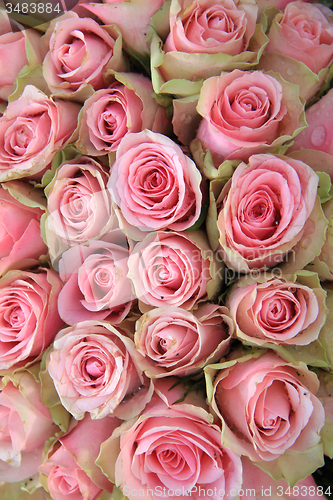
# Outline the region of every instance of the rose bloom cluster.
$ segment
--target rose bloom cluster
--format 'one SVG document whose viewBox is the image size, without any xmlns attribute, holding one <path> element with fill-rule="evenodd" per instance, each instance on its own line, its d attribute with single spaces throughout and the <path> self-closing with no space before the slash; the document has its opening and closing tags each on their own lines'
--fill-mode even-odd
<svg viewBox="0 0 333 500">
<path fill-rule="evenodd" d="M 332 488 L 316 482 L 312 474 L 333 456 L 333 88 L 333 12 L 325 2 L 294 0 L 105 0 L 95 3 L 80 1 L 66 7 L 49 3 L 33 12 L 33 3 L 0 8 L 0 195 L 0 498 L 6 500 L 110 500 L 165 499 L 224 500 L 330 498 Z"/>
</svg>

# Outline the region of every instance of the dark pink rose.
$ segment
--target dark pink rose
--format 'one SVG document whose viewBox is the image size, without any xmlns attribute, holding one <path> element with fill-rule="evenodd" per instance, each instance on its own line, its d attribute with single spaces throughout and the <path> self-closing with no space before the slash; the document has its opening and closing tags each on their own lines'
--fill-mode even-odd
<svg viewBox="0 0 333 500">
<path fill-rule="evenodd" d="M 49 411 L 41 402 L 41 386 L 29 372 L 20 372 L 2 378 L 0 396 L 0 423 L 1 427 L 0 444 L 0 480 L 12 483 L 21 481 L 34 475 L 38 472 L 38 468 L 42 461 L 42 455 L 45 442 L 55 431 L 55 426 L 51 418 Z"/>
<path fill-rule="evenodd" d="M 327 310 L 325 306 L 326 293 L 321 287 L 317 275 L 308 271 L 300 271 L 298 276 L 294 276 L 293 280 L 288 281 L 284 278 L 279 278 L 272 275 L 270 276 L 245 278 L 236 283 L 228 296 L 227 304 L 230 309 L 230 313 L 236 324 L 236 333 L 237 337 L 248 342 L 261 345 L 267 342 L 289 345 L 306 345 L 316 340 L 322 327 L 325 322 Z"/>
<path fill-rule="evenodd" d="M 317 194 L 318 176 L 309 166 L 302 162 L 288 157 L 268 155 L 255 155 L 250 157 L 249 164 L 241 163 L 236 169 L 224 192 L 224 201 L 218 217 L 218 227 L 220 235 L 220 243 L 226 264 L 233 269 L 247 273 L 254 268 L 261 269 L 274 266 L 281 262 L 289 251 L 293 248 L 302 237 L 307 220 L 314 208 Z M 313 259 L 309 258 L 302 267 Z"/>
<path fill-rule="evenodd" d="M 80 108 L 78 104 L 52 99 L 32 85 L 27 85 L 19 99 L 9 103 L 4 114 L 0 119 L 0 182 L 34 175 L 42 172 L 52 160 L 57 151 L 65 146 L 77 126 L 77 116 Z"/>
<path fill-rule="evenodd" d="M 103 492 L 112 493 L 113 485 L 106 477 L 95 463 L 100 451 L 101 444 L 110 437 L 113 431 L 122 422 L 115 417 L 108 417 L 94 422 L 88 414 L 84 419 L 78 422 L 64 435 L 58 438 L 52 445 L 39 469 L 41 476 L 41 483 L 50 494 L 54 500 L 97 500 Z"/>
<path fill-rule="evenodd" d="M 273 351 L 245 355 L 241 358 L 206 367 L 208 379 L 214 378 L 211 401 L 213 408 L 223 421 L 223 443 L 235 451 L 248 456 L 253 461 L 273 461 L 289 450 L 302 453 L 309 449 L 316 448 L 310 465 L 312 469 L 307 473 L 304 469 L 305 476 L 314 471 L 319 465 L 317 460 L 322 461 L 323 452 L 320 446 L 320 431 L 324 424 L 325 416 L 323 406 L 315 395 L 319 387 L 319 382 L 315 373 L 308 370 L 304 363 L 289 363 L 272 352 Z M 284 470 L 283 476 L 288 477 L 288 470 Z M 293 474 L 298 474 L 296 469 Z"/>
<path fill-rule="evenodd" d="M 202 499 L 223 500 L 236 500 L 242 480 L 242 471 L 240 457 L 230 450 L 221 445 L 221 432 L 218 425 L 214 424 L 212 415 L 208 412 L 204 398 L 199 393 L 191 392 L 182 403 L 172 404 L 184 395 L 185 388 L 180 385 L 175 389 L 169 390 L 175 380 L 166 379 L 156 381 L 155 395 L 137 420 L 120 426 L 104 444 L 97 462 L 107 476 L 114 479 L 115 483 L 130 500 L 136 500 L 136 493 L 142 491 L 145 500 L 156 500 L 162 497 L 170 500 L 192 498 L 196 500 Z"/>
<path fill-rule="evenodd" d="M 87 245 L 78 245 L 64 252 L 59 263 L 59 274 L 65 284 L 59 295 L 58 302 L 58 309 L 61 317 L 67 324 L 72 325 L 81 321 L 92 319 L 105 320 L 113 324 L 119 324 L 127 315 L 132 305 L 133 294 L 131 288 L 131 281 L 127 278 L 128 270 L 127 264 L 129 253 L 127 247 L 121 246 L 122 240 L 117 243 L 100 240 L 90 240 Z"/>
<path fill-rule="evenodd" d="M 63 405 L 77 420 L 81 420 L 85 413 L 90 413 L 93 419 L 100 419 L 112 414 L 123 419 L 129 419 L 139 414 L 150 399 L 153 388 L 136 363 L 134 342 L 127 336 L 107 322 L 95 321 L 83 321 L 71 327 L 61 330 L 57 336 L 48 355 L 47 367 Z"/>
<path fill-rule="evenodd" d="M 25 271 L 10 271 L 0 279 L 0 370 L 5 370 L 18 368 L 41 358 L 42 353 L 52 342 L 56 334 L 63 325 L 57 310 L 57 302 L 62 283 L 57 273 L 49 269 L 41 268 L 35 272 Z"/>
<path fill-rule="evenodd" d="M 139 133 L 126 135 L 121 142 L 117 150 L 116 161 L 112 167 L 108 186 L 114 200 L 120 208 L 123 217 L 127 223 L 144 232 L 168 228 L 181 231 L 190 228 L 200 217 L 202 197 L 200 186 L 202 177 L 194 162 L 182 152 L 179 146 L 166 136 L 146 130 Z M 131 230 L 129 226 L 128 230 L 131 237 Z M 133 239 L 139 239 L 134 234 Z"/>
<path fill-rule="evenodd" d="M 33 267 L 39 263 L 41 256 L 47 254 L 47 248 L 40 234 L 40 219 L 43 213 L 42 209 L 36 206 L 28 206 L 24 204 L 24 196 L 31 192 L 31 186 L 18 181 L 12 181 L 6 183 L 0 190 L 0 202 L 1 206 L 0 219 L 0 238 L 1 242 L 0 253 L 0 275 L 4 274 L 11 269 L 24 269 Z M 15 194 L 15 198 L 11 193 Z"/>
<path fill-rule="evenodd" d="M 127 133 L 135 133 L 147 128 L 157 132 L 167 132 L 171 121 L 166 117 L 165 108 L 158 105 L 157 101 L 153 98 L 151 81 L 142 75 L 134 73 L 116 73 L 117 82 L 111 84 L 107 89 L 101 89 L 85 101 L 79 121 L 79 138 L 76 144 L 77 148 L 85 154 L 96 155 L 104 155 L 116 151 L 121 140 Z"/>
<path fill-rule="evenodd" d="M 206 364 L 216 362 L 228 353 L 230 346 L 231 336 L 234 330 L 234 325 L 231 319 L 227 308 L 213 304 L 203 304 L 192 313 L 181 308 L 173 307 L 167 307 L 155 308 L 141 316 L 137 322 L 134 338 L 138 354 L 137 359 L 139 365 L 148 377 L 157 378 L 174 375 L 182 377 L 196 372 Z"/>
<path fill-rule="evenodd" d="M 212 297 L 217 290 L 221 280 L 217 263 L 214 253 L 210 250 L 204 235 L 199 231 L 187 233 L 165 232 L 161 231 L 148 234 L 143 241 L 135 246 L 128 260 L 129 274 L 134 286 L 136 295 L 144 309 L 168 306 L 182 307 L 190 310 L 197 301 L 207 299 L 207 291 Z M 146 308 L 143 304 L 151 306 Z"/>
<path fill-rule="evenodd" d="M 66 13 L 52 21 L 42 39 L 43 46 L 47 52 L 43 64 L 43 75 L 52 93 L 57 96 L 73 98 L 84 101 L 88 96 L 92 95 L 93 91 L 105 87 L 106 82 L 104 75 L 109 69 L 120 71 L 126 70 L 127 64 L 122 53 L 122 41 L 119 33 L 113 26 L 102 26 L 92 19 L 86 17 L 81 19 L 75 12 L 66 12 Z M 86 88 L 89 84 L 90 89 Z"/>
<path fill-rule="evenodd" d="M 209 78 L 203 83 L 197 108 L 198 112 L 203 118 L 199 126 L 197 137 L 204 147 L 211 152 L 216 167 L 226 159 L 241 159 L 245 161 L 253 154 L 274 151 L 285 142 L 292 139 L 300 127 L 305 127 L 304 115 L 304 106 L 299 99 L 298 87 L 283 80 L 277 73 L 271 74 L 266 74 L 260 71 L 245 71 L 235 70 L 229 73 L 222 73 L 221 76 Z"/>
</svg>

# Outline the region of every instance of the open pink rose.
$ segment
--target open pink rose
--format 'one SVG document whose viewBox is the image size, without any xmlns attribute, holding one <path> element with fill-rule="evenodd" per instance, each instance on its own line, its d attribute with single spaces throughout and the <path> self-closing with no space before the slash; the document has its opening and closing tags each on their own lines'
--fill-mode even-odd
<svg viewBox="0 0 333 500">
<path fill-rule="evenodd" d="M 139 365 L 149 377 L 158 378 L 172 375 L 185 376 L 196 372 L 205 365 L 217 361 L 227 354 L 230 348 L 231 335 L 235 329 L 227 308 L 213 304 L 200 305 L 193 313 L 180 308 L 174 307 L 155 308 L 145 314 L 137 321 L 134 339 L 138 355 L 137 360 Z"/>
<path fill-rule="evenodd" d="M 116 151 L 121 140 L 127 133 L 135 133 L 147 128 L 157 132 L 166 132 L 171 122 L 166 116 L 164 107 L 158 105 L 152 94 L 152 88 L 151 81 L 142 75 L 134 73 L 116 73 L 117 82 L 113 83 L 106 89 L 101 89 L 85 101 L 79 121 L 79 138 L 76 144 L 77 148 L 85 154 L 96 155 L 102 155 Z"/>
<path fill-rule="evenodd" d="M 213 416 L 207 412 L 205 401 L 201 394 L 192 392 L 183 403 L 172 404 L 184 395 L 185 387 L 179 386 L 171 391 L 170 389 L 175 380 L 165 379 L 156 382 L 156 392 L 144 411 L 137 420 L 121 425 L 103 445 L 100 456 L 97 462 L 109 479 L 114 479 L 115 483 L 130 500 L 136 500 L 138 492 L 147 500 L 156 500 L 162 497 L 170 500 L 191 498 L 195 499 L 232 500 L 237 499 L 242 480 L 242 471 L 240 457 L 221 445 L 221 435 L 219 427 L 213 423 Z"/>
<path fill-rule="evenodd" d="M 132 305 L 133 294 L 131 288 L 131 281 L 127 278 L 128 270 L 127 264 L 129 253 L 127 247 L 111 242 L 100 240 L 90 240 L 86 246 L 80 245 L 71 248 L 64 253 L 59 263 L 59 274 L 65 284 L 59 295 L 58 302 L 58 308 L 60 316 L 67 324 L 72 325 L 78 322 L 90 319 L 105 320 L 113 324 L 119 324 L 127 315 Z"/>
<path fill-rule="evenodd" d="M 246 273 L 255 268 L 261 269 L 277 265 L 302 237 L 306 222 L 314 207 L 317 194 L 318 176 L 310 167 L 303 162 L 282 156 L 264 155 L 253 155 L 249 161 L 249 165 L 242 163 L 237 167 L 222 196 L 224 200 L 223 205 L 218 217 L 218 225 L 220 236 L 220 242 L 226 264 L 233 269 Z M 302 267 L 313 259 L 309 259 Z"/>
<path fill-rule="evenodd" d="M 47 207 L 49 214 L 45 222 L 46 239 L 52 260 L 59 256 L 69 247 L 86 242 L 91 239 L 101 237 L 110 231 L 118 227 L 118 221 L 112 207 L 111 195 L 106 188 L 108 177 L 107 169 L 91 158 L 83 156 L 79 158 L 62 163 L 50 184 L 46 187 L 45 191 L 47 198 Z"/>
<path fill-rule="evenodd" d="M 240 339 L 261 345 L 266 342 L 290 345 L 306 345 L 317 339 L 320 331 L 325 321 L 327 311 L 325 305 L 326 292 L 321 288 L 317 275 L 306 271 L 301 271 L 297 280 L 288 281 L 284 278 L 278 278 L 273 276 L 242 279 L 234 285 L 228 297 L 227 304 L 230 309 L 230 313 L 236 324 L 236 335 Z"/>
<path fill-rule="evenodd" d="M 93 321 L 84 321 L 59 332 L 48 355 L 47 368 L 53 380 L 63 406 L 78 420 L 82 419 L 85 413 L 90 413 L 93 419 L 101 419 L 108 415 L 113 414 L 120 418 L 130 419 L 139 414 L 150 399 L 152 391 L 152 386 L 137 365 L 135 359 L 135 347 L 133 341 L 107 322 Z"/>
<path fill-rule="evenodd" d="M 4 114 L 0 119 L 0 182 L 34 175 L 42 172 L 52 160 L 57 151 L 64 146 L 76 128 L 80 105 L 60 100 L 53 100 L 32 85 L 27 85 L 19 99 L 8 104 Z"/>
<path fill-rule="evenodd" d="M 88 84 L 95 90 L 105 87 L 105 82 L 104 74 L 110 69 L 117 71 L 123 71 L 127 69 L 127 64 L 122 53 L 122 42 L 120 34 L 111 26 L 101 26 L 91 18 L 81 18 L 74 12 L 66 12 L 65 14 L 52 21 L 42 39 L 42 43 L 47 52 L 43 64 L 43 75 L 50 89 L 54 95 L 82 100 L 92 94 L 93 90 L 86 93 Z"/>
<path fill-rule="evenodd" d="M 28 206 L 22 203 L 15 197 L 10 194 L 11 192 L 8 188 L 15 189 L 15 193 L 21 193 L 22 195 L 27 192 L 27 185 L 17 181 L 6 182 L 0 189 L 0 202 L 1 206 L 0 219 L 0 238 L 1 242 L 0 253 L 0 275 L 4 274 L 11 269 L 24 269 L 32 267 L 38 264 L 41 256 L 47 254 L 47 248 L 40 234 L 40 219 L 43 213 L 43 209 L 36 207 Z M 32 188 L 30 185 L 28 191 Z"/>
<path fill-rule="evenodd" d="M 58 438 L 52 445 L 39 469 L 41 476 L 41 483 L 50 494 L 53 500 L 97 500 L 103 492 L 112 493 L 113 485 L 106 477 L 95 463 L 100 451 L 101 444 L 110 437 L 113 431 L 122 422 L 115 417 L 110 416 L 97 421 L 92 420 L 87 414 L 84 419 L 80 421 L 64 435 Z"/>
<path fill-rule="evenodd" d="M 138 228 L 144 232 L 168 228 L 181 231 L 190 228 L 200 216 L 202 196 L 200 188 L 201 180 L 201 175 L 194 162 L 184 154 L 178 145 L 164 135 L 146 130 L 136 134 L 128 134 L 121 142 L 117 150 L 116 161 L 113 165 L 108 186 L 114 200 L 120 208 L 122 215 L 130 225 Z"/>
<path fill-rule="evenodd" d="M 215 281 L 220 282 L 218 270 L 209 269 L 211 265 L 216 264 L 213 253 L 209 249 L 204 236 L 201 232 L 181 233 L 161 231 L 148 234 L 143 241 L 135 246 L 128 260 L 129 274 L 134 286 L 137 298 L 144 304 L 155 307 L 174 306 L 190 310 L 198 300 L 207 300 L 207 287 L 211 288 L 212 275 Z"/>
<path fill-rule="evenodd" d="M 303 63 L 314 72 L 318 74 L 320 70 L 328 66 L 333 59 L 333 24 L 330 18 L 332 15 L 332 11 L 319 3 L 313 4 L 298 0 L 288 4 L 285 9 L 284 13 L 279 14 L 275 17 L 268 35 L 270 41 L 265 50 L 268 52 L 278 53 L 294 59 Z"/>
<path fill-rule="evenodd" d="M 2 378 L 0 396 L 0 423 L 1 427 L 0 446 L 0 480 L 8 482 L 18 482 L 37 474 L 38 468 L 42 461 L 42 455 L 45 441 L 56 431 L 48 410 L 41 402 L 41 386 L 29 372 L 20 372 L 13 375 Z"/>
<path fill-rule="evenodd" d="M 57 301 L 62 283 L 57 273 L 49 269 L 41 268 L 35 272 L 25 271 L 9 271 L 0 281 L 0 370 L 19 368 L 40 358 L 43 352 L 52 342 L 56 334 L 63 325 L 57 310 Z"/>
<path fill-rule="evenodd" d="M 273 461 L 289 450 L 302 453 L 311 448 L 316 448 L 320 441 L 320 431 L 324 424 L 324 408 L 315 395 L 319 387 L 317 376 L 302 363 L 289 363 L 272 352 L 259 351 L 253 356 L 249 354 L 237 359 L 206 367 L 208 378 L 214 378 L 211 400 L 213 408 L 223 421 L 223 442 L 236 452 L 249 456 L 252 461 Z M 307 473 L 300 470 L 307 475 L 315 470 L 319 465 L 314 454 L 312 463 L 308 466 L 314 468 Z M 317 450 L 322 461 L 322 449 Z M 287 469 L 283 474 L 289 474 Z"/>
<path fill-rule="evenodd" d="M 203 83 L 197 108 L 198 112 L 203 118 L 199 126 L 197 137 L 205 149 L 209 149 L 216 167 L 226 159 L 241 159 L 245 162 L 251 154 L 274 151 L 285 142 L 291 139 L 297 133 L 299 128 L 306 125 L 303 115 L 304 107 L 299 98 L 298 87 L 285 81 L 277 73 L 273 75 L 259 71 L 245 71 L 235 70 L 230 73 L 222 73 L 221 76 L 209 78 Z"/>
</svg>

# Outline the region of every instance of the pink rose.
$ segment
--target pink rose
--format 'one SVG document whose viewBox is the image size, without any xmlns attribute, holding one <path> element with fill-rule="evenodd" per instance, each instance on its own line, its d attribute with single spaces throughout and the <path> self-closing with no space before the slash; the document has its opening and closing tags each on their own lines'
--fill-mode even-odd
<svg viewBox="0 0 333 500">
<path fill-rule="evenodd" d="M 27 52 L 32 63 L 41 65 L 42 59 L 40 52 L 40 36 L 37 31 L 30 29 L 26 29 L 21 25 L 8 16 L 5 10 L 0 10 L 0 61 L 1 67 L 7 69 L 1 72 L 0 81 L 0 99 L 8 100 L 9 95 L 13 93 L 15 85 L 15 81 L 19 73 L 24 66 L 28 64 Z"/>
<path fill-rule="evenodd" d="M 39 263 L 41 256 L 47 254 L 47 248 L 40 234 L 40 219 L 43 213 L 42 209 L 36 206 L 28 206 L 24 204 L 24 195 L 30 193 L 32 187 L 19 181 L 6 182 L 0 189 L 0 202 L 1 206 L 0 221 L 0 237 L 1 241 L 0 256 L 0 275 L 4 274 L 11 269 L 24 269 L 33 267 Z"/>
<path fill-rule="evenodd" d="M 228 353 L 230 346 L 231 336 L 234 330 L 234 325 L 231 319 L 227 308 L 213 304 L 201 305 L 192 313 L 181 308 L 173 307 L 155 308 L 140 317 L 137 323 L 134 338 L 138 354 L 137 359 L 138 364 L 145 372 L 148 377 L 157 378 L 173 375 L 181 377 L 196 372 L 206 364 L 216 362 Z"/>
<path fill-rule="evenodd" d="M 59 332 L 48 355 L 47 367 L 63 405 L 77 420 L 81 420 L 85 413 L 90 413 L 93 419 L 100 419 L 112 413 L 120 418 L 130 419 L 137 415 L 144 407 L 150 399 L 153 388 L 136 364 L 135 357 L 135 347 L 133 341 L 107 322 L 91 321 L 84 321 Z"/>
<path fill-rule="evenodd" d="M 285 9 L 284 13 L 278 14 L 274 19 L 268 35 L 270 41 L 265 50 L 267 53 L 278 53 L 294 59 L 303 63 L 314 72 L 318 74 L 320 70 L 328 66 L 332 62 L 333 56 L 333 24 L 330 19 L 332 15 L 332 11 L 319 3 L 315 4 L 308 3 L 298 0 L 288 4 Z"/>
<path fill-rule="evenodd" d="M 209 248 L 204 235 L 200 232 L 183 233 L 167 232 L 160 231 L 148 234 L 143 241 L 137 244 L 131 254 L 128 261 L 129 275 L 133 283 L 137 297 L 142 303 L 144 309 L 148 309 L 143 304 L 155 307 L 174 306 L 190 310 L 198 300 L 207 300 L 207 287 L 211 299 L 217 289 L 221 279 L 214 253 Z"/>
<path fill-rule="evenodd" d="M 54 178 L 45 190 L 47 198 L 47 207 L 49 214 L 45 222 L 45 229 L 46 239 L 52 259 L 56 259 L 69 247 L 86 242 L 91 239 L 101 237 L 111 230 L 118 228 L 118 222 L 112 207 L 111 197 L 106 187 L 108 176 L 107 169 L 91 158 L 83 156 L 79 158 L 64 162 L 57 170 Z"/>
<path fill-rule="evenodd" d="M 58 302 L 58 308 L 60 316 L 67 324 L 72 325 L 78 322 L 91 319 L 106 320 L 113 324 L 119 324 L 125 318 L 132 306 L 133 295 L 131 288 L 131 281 L 127 278 L 128 268 L 127 264 L 129 253 L 127 247 L 121 246 L 122 240 L 118 243 L 99 240 L 90 240 L 86 246 L 80 245 L 71 248 L 64 253 L 59 263 L 59 274 L 65 284 L 59 295 Z"/>
<path fill-rule="evenodd" d="M 156 100 L 152 96 L 152 88 L 151 81 L 142 75 L 133 73 L 115 74 L 117 81 L 105 89 L 101 89 L 85 101 L 79 121 L 79 138 L 75 146 L 84 154 L 97 155 L 103 155 L 116 151 L 121 140 L 127 133 L 139 132 L 146 128 L 158 132 L 167 132 L 171 122 L 166 116 L 164 107 L 158 105 Z"/>
<path fill-rule="evenodd" d="M 50 494 L 54 500 L 97 500 L 104 491 L 112 494 L 113 486 L 95 463 L 100 451 L 101 444 L 110 437 L 113 431 L 122 422 L 115 417 L 107 417 L 94 422 L 88 415 L 82 420 L 75 422 L 75 426 L 67 433 L 56 440 L 48 451 L 43 463 L 39 468 L 41 475 L 41 483 Z"/>
<path fill-rule="evenodd" d="M 9 103 L 4 114 L 0 119 L 0 182 L 34 175 L 42 172 L 51 161 L 58 150 L 64 147 L 75 129 L 77 122 L 77 116 L 80 108 L 78 104 L 57 100 L 53 100 L 32 85 L 27 85 L 19 99 Z"/>
<path fill-rule="evenodd" d="M 316 340 L 322 327 L 325 322 L 327 310 L 325 304 L 326 292 L 321 288 L 317 274 L 301 270 L 292 280 L 270 276 L 242 279 L 234 285 L 227 299 L 227 304 L 230 309 L 230 313 L 236 324 L 236 334 L 239 339 L 252 343 L 261 345 L 266 342 L 289 345 L 306 345 Z"/>
<path fill-rule="evenodd" d="M 43 75 L 52 93 L 57 96 L 72 98 L 83 101 L 88 97 L 93 94 L 93 90 L 104 88 L 106 83 L 105 74 L 110 69 L 117 71 L 126 71 L 127 64 L 122 53 L 122 42 L 120 34 L 111 26 L 101 26 L 91 18 L 81 18 L 74 12 L 68 12 L 51 22 L 42 40 L 43 46 L 47 52 L 43 64 Z"/>
<path fill-rule="evenodd" d="M 128 134 L 121 142 L 117 150 L 116 161 L 112 167 L 108 186 L 114 200 L 120 208 L 122 215 L 128 224 L 137 228 L 144 232 L 168 228 L 181 231 L 190 228 L 200 217 L 202 196 L 200 188 L 201 180 L 201 175 L 194 162 L 182 152 L 179 146 L 166 136 L 146 130 L 136 134 Z"/>
<path fill-rule="evenodd" d="M 42 461 L 42 455 L 45 442 L 53 433 L 55 428 L 48 410 L 41 402 L 40 385 L 29 372 L 20 372 L 1 379 L 0 405 L 0 421 L 1 425 L 0 448 L 0 480 L 8 482 L 18 482 L 36 474 L 39 466 Z"/>
<path fill-rule="evenodd" d="M 251 154 L 274 151 L 285 142 L 292 139 L 298 132 L 299 127 L 305 127 L 304 115 L 304 106 L 299 99 L 298 87 L 285 81 L 277 74 L 272 75 L 257 71 L 245 71 L 235 70 L 230 73 L 223 73 L 218 77 L 209 78 L 203 83 L 197 108 L 198 112 L 203 118 L 199 126 L 197 137 L 205 149 L 209 149 L 216 167 L 226 159 L 241 159 L 245 162 Z"/>
<path fill-rule="evenodd" d="M 301 239 L 306 227 L 306 222 L 314 208 L 317 194 L 318 176 L 310 167 L 303 162 L 282 156 L 264 155 L 253 155 L 249 161 L 249 165 L 243 163 L 238 166 L 222 194 L 224 198 L 223 205 L 218 217 L 218 227 L 220 235 L 220 243 L 226 264 L 230 267 L 239 271 L 248 273 L 253 268 L 262 269 L 276 265 L 282 261 L 286 255 L 297 243 Z M 301 268 L 313 259 L 307 253 L 304 258 L 310 258 L 301 266 L 297 261 Z"/>
<path fill-rule="evenodd" d="M 57 273 L 49 269 L 41 268 L 35 272 L 23 271 L 10 271 L 0 279 L 0 370 L 16 369 L 41 358 L 42 353 L 52 342 L 56 334 L 63 325 L 57 310 L 57 301 L 62 283 Z"/>
<path fill-rule="evenodd" d="M 242 481 L 242 471 L 240 457 L 221 445 L 221 433 L 219 427 L 213 423 L 212 415 L 208 413 L 204 399 L 200 394 L 192 392 L 183 403 L 172 404 L 182 396 L 185 389 L 182 385 L 170 391 L 173 381 L 165 379 L 156 382 L 156 392 L 144 411 L 137 420 L 120 426 L 104 444 L 97 463 L 108 477 L 114 479 L 115 483 L 130 500 L 135 500 L 138 493 L 148 500 L 157 500 L 160 496 L 171 500 L 191 498 L 195 499 L 232 500 L 238 497 L 237 493 Z"/>
<path fill-rule="evenodd" d="M 260 351 L 217 365 L 212 365 L 205 368 L 209 380 L 217 372 L 210 398 L 213 408 L 223 421 L 223 442 L 234 451 L 248 456 L 253 461 L 271 461 L 278 458 L 288 450 L 304 453 L 310 448 L 314 449 L 309 471 L 286 470 L 281 472 L 288 480 L 288 475 L 306 474 L 293 481 L 295 483 L 315 470 L 319 466 L 317 459 L 322 462 L 323 454 L 320 439 L 320 431 L 324 424 L 324 409 L 315 394 L 319 387 L 317 376 L 302 363 L 289 363 L 272 352 Z M 280 462 L 275 462 L 278 469 Z"/>
</svg>

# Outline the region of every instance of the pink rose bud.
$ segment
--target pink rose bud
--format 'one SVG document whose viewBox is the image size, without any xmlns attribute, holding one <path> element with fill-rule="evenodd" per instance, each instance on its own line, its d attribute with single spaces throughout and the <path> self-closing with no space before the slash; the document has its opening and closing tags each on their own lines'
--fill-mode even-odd
<svg viewBox="0 0 333 500">
<path fill-rule="evenodd" d="M 137 365 L 135 358 L 135 349 L 134 342 L 127 336 L 107 322 L 91 321 L 84 321 L 59 332 L 48 355 L 47 368 L 53 380 L 63 406 L 78 420 L 82 419 L 85 413 L 90 413 L 93 419 L 100 419 L 111 414 L 123 419 L 129 419 L 139 414 L 151 398 L 152 386 Z"/>
<path fill-rule="evenodd" d="M 52 342 L 56 334 L 63 325 L 63 321 L 60 319 L 57 308 L 57 302 L 62 283 L 57 273 L 49 269 L 41 268 L 36 272 L 24 271 L 9 271 L 0 281 L 0 370 L 19 368 L 41 358 L 42 353 Z"/>
<path fill-rule="evenodd" d="M 0 448 L 0 481 L 17 482 L 37 474 L 38 468 L 42 461 L 42 455 L 45 441 L 56 431 L 48 410 L 41 402 L 41 386 L 29 372 L 20 372 L 13 375 L 4 377 L 1 382 L 0 403 L 0 419 L 1 425 Z"/>
<path fill-rule="evenodd" d="M 0 119 L 0 182 L 25 177 L 34 176 L 42 173 L 51 161 L 58 150 L 65 146 L 76 127 L 78 113 L 80 108 L 78 104 L 52 99 L 32 85 L 27 85 L 19 99 L 8 104 L 4 114 Z"/>
</svg>

